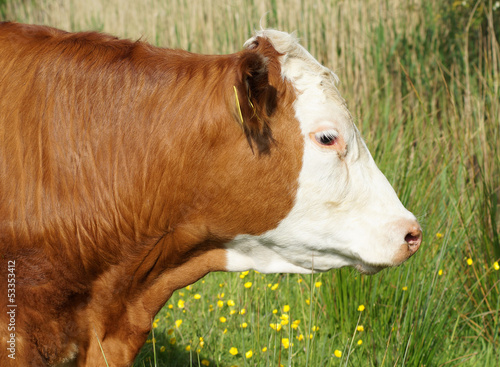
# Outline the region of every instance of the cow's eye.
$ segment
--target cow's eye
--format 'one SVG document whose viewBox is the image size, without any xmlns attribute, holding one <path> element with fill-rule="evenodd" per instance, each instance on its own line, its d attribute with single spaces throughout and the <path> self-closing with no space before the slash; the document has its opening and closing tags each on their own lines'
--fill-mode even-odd
<svg viewBox="0 0 500 367">
<path fill-rule="evenodd" d="M 327 146 L 331 146 L 335 144 L 337 140 L 338 135 L 337 131 L 333 130 L 322 130 L 324 131 L 316 132 L 314 136 L 317 143 L 321 145 Z"/>
</svg>

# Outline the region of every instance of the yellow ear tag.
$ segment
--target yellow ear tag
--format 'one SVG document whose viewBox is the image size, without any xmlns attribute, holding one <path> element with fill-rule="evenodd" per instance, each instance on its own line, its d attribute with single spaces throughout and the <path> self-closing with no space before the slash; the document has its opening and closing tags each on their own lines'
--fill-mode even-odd
<svg viewBox="0 0 500 367">
<path fill-rule="evenodd" d="M 233 86 L 235 94 L 236 105 L 237 105 L 238 110 L 241 122 L 242 127 L 244 123 L 243 119 L 240 105 L 238 96 L 236 87 L 234 86 Z"/>
</svg>

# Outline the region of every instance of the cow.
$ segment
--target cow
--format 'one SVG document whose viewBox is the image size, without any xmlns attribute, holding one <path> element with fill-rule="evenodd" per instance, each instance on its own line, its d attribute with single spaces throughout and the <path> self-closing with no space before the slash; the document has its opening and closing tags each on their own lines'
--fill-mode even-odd
<svg viewBox="0 0 500 367">
<path fill-rule="evenodd" d="M 391 185 L 375 164 L 337 88 L 337 76 L 313 58 L 293 35 L 274 30 L 258 30 L 239 52 L 227 55 L 200 55 L 181 50 L 159 48 L 142 41 L 130 41 L 95 32 L 70 33 L 50 27 L 6 22 L 0 24 L 0 319 L 1 331 L 0 364 L 20 366 L 130 366 L 151 329 L 151 321 L 175 290 L 191 284 L 212 271 L 241 271 L 253 269 L 263 273 L 309 273 L 350 266 L 368 275 L 402 263 L 419 249 L 423 233 L 414 215 L 403 207 Z"/>
</svg>

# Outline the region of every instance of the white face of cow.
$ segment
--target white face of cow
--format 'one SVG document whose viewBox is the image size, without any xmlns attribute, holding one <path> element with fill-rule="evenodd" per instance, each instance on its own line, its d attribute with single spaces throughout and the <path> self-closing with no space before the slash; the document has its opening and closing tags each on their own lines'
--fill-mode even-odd
<svg viewBox="0 0 500 367">
<path fill-rule="evenodd" d="M 275 31 L 260 31 L 257 36 L 267 37 L 278 51 L 285 55 L 281 57 L 283 77 L 291 81 L 298 94 L 295 102 L 296 118 L 300 123 L 304 141 L 303 163 L 295 205 L 286 218 L 281 221 L 278 227 L 259 236 L 240 235 L 227 245 L 227 271 L 238 271 L 253 269 L 266 273 L 277 272 L 308 273 L 312 271 L 324 271 L 345 266 L 354 266 L 361 272 L 374 273 L 385 267 L 399 265 L 417 251 L 421 241 L 421 229 L 414 216 L 404 208 L 390 184 L 375 164 L 335 86 L 336 76 L 320 64 L 290 35 Z"/>
</svg>

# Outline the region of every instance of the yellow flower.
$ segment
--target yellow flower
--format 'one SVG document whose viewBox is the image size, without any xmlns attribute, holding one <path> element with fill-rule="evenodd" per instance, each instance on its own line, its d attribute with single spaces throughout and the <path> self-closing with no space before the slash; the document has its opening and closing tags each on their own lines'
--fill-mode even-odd
<svg viewBox="0 0 500 367">
<path fill-rule="evenodd" d="M 277 284 L 274 284 L 271 288 L 273 291 L 277 289 L 279 287 L 279 283 L 275 283 Z"/>
<path fill-rule="evenodd" d="M 246 313 L 246 309 L 241 309 L 239 313 L 242 315 L 244 315 Z"/>
<path fill-rule="evenodd" d="M 158 327 L 158 323 L 157 322 L 153 322 L 152 326 L 153 328 L 157 328 Z"/>
<path fill-rule="evenodd" d="M 304 337 L 301 333 L 300 335 L 296 337 L 299 341 L 301 341 L 305 338 Z"/>
<path fill-rule="evenodd" d="M 217 301 L 217 305 L 220 309 L 221 308 L 224 306 L 224 301 L 220 300 Z"/>
<path fill-rule="evenodd" d="M 218 296 L 219 300 L 221 298 L 224 298 L 225 294 L 226 293 L 219 293 Z"/>
<path fill-rule="evenodd" d="M 223 332 L 223 334 L 226 334 L 228 329 L 226 327 Z"/>
<path fill-rule="evenodd" d="M 338 350 L 335 350 L 334 353 L 335 357 L 340 358 L 341 358 L 342 354 L 342 352 Z"/>
<path fill-rule="evenodd" d="M 227 305 L 231 307 L 234 306 L 235 306 L 235 302 L 234 301 L 230 299 L 230 300 L 227 301 Z"/>
<path fill-rule="evenodd" d="M 263 347 L 262 350 L 262 352 L 266 352 L 267 351 L 267 347 Z"/>
<path fill-rule="evenodd" d="M 310 299 L 306 299 L 305 301 L 307 305 L 310 305 Z"/>
<path fill-rule="evenodd" d="M 160 352 L 164 352 L 166 350 L 165 346 L 163 346 L 160 348 Z"/>
<path fill-rule="evenodd" d="M 403 291 L 407 291 L 408 287 L 407 289 L 407 286 L 406 286 L 402 287 L 402 289 Z"/>
<path fill-rule="evenodd" d="M 245 353 L 245 357 L 248 359 L 252 357 L 253 356 L 253 352 L 254 351 L 250 350 Z"/>
<path fill-rule="evenodd" d="M 178 329 L 180 327 L 183 321 L 181 320 L 183 319 L 180 319 L 175 321 L 175 325 Z"/>
<path fill-rule="evenodd" d="M 290 322 L 289 321 L 288 319 L 282 319 L 280 323 L 282 324 L 280 325 L 286 325 Z"/>
<path fill-rule="evenodd" d="M 281 342 L 282 342 L 283 347 L 286 349 L 288 349 L 290 345 L 289 339 L 287 338 L 282 338 Z"/>
<path fill-rule="evenodd" d="M 443 271 L 441 268 L 438 272 L 438 274 L 440 277 L 443 273 Z"/>
<path fill-rule="evenodd" d="M 248 324 L 246 322 L 242 322 L 244 323 L 240 324 L 240 327 L 243 328 L 247 328 Z"/>
<path fill-rule="evenodd" d="M 252 282 L 246 282 L 244 285 L 244 287 L 248 289 L 249 288 L 252 286 Z"/>
<path fill-rule="evenodd" d="M 219 287 L 222 288 L 224 285 L 224 283 L 219 283 Z"/>
<path fill-rule="evenodd" d="M 317 288 L 321 287 L 322 283 L 321 281 L 317 281 L 316 283 L 315 281 L 315 287 Z"/>
<path fill-rule="evenodd" d="M 185 304 L 185 301 L 181 299 L 177 302 L 179 303 L 177 304 L 179 308 L 184 308 Z"/>
<path fill-rule="evenodd" d="M 228 320 L 223 316 L 221 316 L 219 319 L 221 323 L 224 323 Z"/>
<path fill-rule="evenodd" d="M 240 273 L 240 278 L 242 279 L 249 274 L 249 271 L 245 271 Z"/>
<path fill-rule="evenodd" d="M 357 344 L 360 345 L 364 342 L 360 339 L 361 340 L 358 340 Z"/>
<path fill-rule="evenodd" d="M 357 328 L 358 333 L 359 332 L 363 332 L 364 331 L 364 327 L 361 325 L 360 324 Z"/>
<path fill-rule="evenodd" d="M 275 314 L 279 311 L 276 309 L 275 309 L 271 312 L 274 314 Z"/>
<path fill-rule="evenodd" d="M 303 279 L 302 278 L 298 278 L 297 282 L 300 283 L 302 283 Z"/>
<path fill-rule="evenodd" d="M 186 351 L 190 351 L 191 349 L 191 345 L 187 345 L 185 348 Z"/>
<path fill-rule="evenodd" d="M 209 366 L 210 364 L 208 360 L 204 359 L 201 361 L 201 364 L 205 366 Z"/>
<path fill-rule="evenodd" d="M 315 332 L 319 330 L 319 327 L 317 326 L 313 326 L 312 329 L 313 332 Z"/>
<path fill-rule="evenodd" d="M 213 309 L 214 309 L 212 304 L 210 304 L 209 307 L 209 312 L 213 311 Z"/>
<path fill-rule="evenodd" d="M 283 311 L 286 313 L 290 311 L 290 306 L 289 305 L 285 305 L 283 308 Z"/>
<path fill-rule="evenodd" d="M 173 309 L 173 305 L 171 304 L 169 304 L 168 307 L 169 309 Z"/>
<path fill-rule="evenodd" d="M 277 324 L 271 323 L 270 326 L 273 330 L 278 331 L 280 331 L 282 327 L 282 325 L 281 324 Z"/>
<path fill-rule="evenodd" d="M 498 270 L 496 271 L 500 270 L 500 266 L 498 262 L 494 262 L 493 266 L 495 270 Z"/>
<path fill-rule="evenodd" d="M 233 309 L 233 310 L 230 311 L 230 315 L 235 315 L 233 314 L 237 313 L 237 311 Z"/>
<path fill-rule="evenodd" d="M 186 288 L 186 290 L 191 290 L 192 288 L 191 284 L 190 286 L 189 284 Z"/>
<path fill-rule="evenodd" d="M 300 321 L 301 320 L 294 320 L 292 324 L 291 323 L 291 328 L 293 329 L 297 329 L 299 325 Z"/>
<path fill-rule="evenodd" d="M 230 354 L 234 356 L 238 354 L 238 352 L 237 348 L 233 347 L 231 347 L 229 351 Z"/>
<path fill-rule="evenodd" d="M 176 343 L 176 338 L 174 337 L 169 340 L 169 341 L 171 345 L 175 345 Z"/>
<path fill-rule="evenodd" d="M 360 312 L 363 312 L 365 310 L 365 306 L 364 305 L 360 305 L 357 310 Z"/>
<path fill-rule="evenodd" d="M 470 267 L 473 263 L 473 260 L 470 258 L 467 259 L 467 263 Z"/>
<path fill-rule="evenodd" d="M 289 315 L 287 314 L 282 314 L 280 317 L 281 320 L 289 320 Z"/>
<path fill-rule="evenodd" d="M 441 239 L 443 236 L 443 234 L 442 234 L 438 232 L 437 234 L 436 232 L 436 237 L 437 239 Z"/>
<path fill-rule="evenodd" d="M 192 297 L 197 300 L 201 299 L 201 295 L 200 294 L 196 294 Z"/>
</svg>

